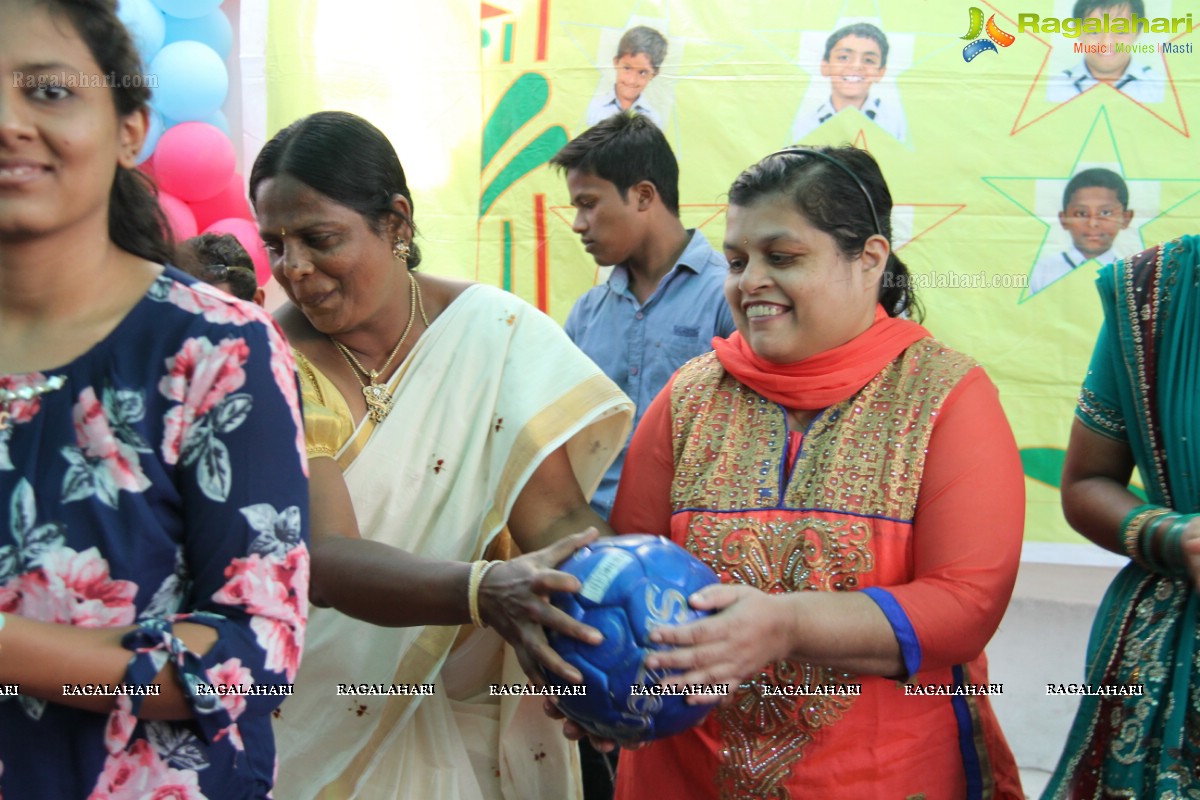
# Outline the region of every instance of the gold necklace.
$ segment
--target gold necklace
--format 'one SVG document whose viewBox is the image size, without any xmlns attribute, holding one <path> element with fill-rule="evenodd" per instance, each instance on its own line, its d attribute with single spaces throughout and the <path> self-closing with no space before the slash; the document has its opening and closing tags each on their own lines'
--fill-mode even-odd
<svg viewBox="0 0 1200 800">
<path fill-rule="evenodd" d="M 348 348 L 331 336 L 330 338 L 349 365 L 362 386 L 362 391 L 367 405 L 368 415 L 374 423 L 382 423 L 392 408 L 393 398 L 386 385 L 378 382 L 379 375 L 386 372 L 410 333 L 418 310 L 427 329 L 430 325 L 424 309 L 420 286 L 414 275 L 410 274 L 410 310 L 408 322 L 400 338 L 379 370 L 367 370 Z"/>
</svg>

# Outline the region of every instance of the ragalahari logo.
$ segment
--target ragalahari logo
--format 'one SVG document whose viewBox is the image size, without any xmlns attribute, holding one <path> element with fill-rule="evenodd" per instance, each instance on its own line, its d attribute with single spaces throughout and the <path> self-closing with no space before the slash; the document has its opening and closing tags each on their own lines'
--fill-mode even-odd
<svg viewBox="0 0 1200 800">
<path fill-rule="evenodd" d="M 969 62 L 982 53 L 987 51 L 998 52 L 997 45 L 1001 47 L 1009 47 L 1015 40 L 1015 36 L 1000 29 L 996 23 L 994 14 L 988 18 L 985 27 L 983 11 L 977 7 L 969 7 L 969 28 L 967 34 L 960 38 L 971 41 L 964 47 L 963 56 L 965 61 Z M 988 38 L 979 38 L 981 33 L 986 32 Z"/>
</svg>

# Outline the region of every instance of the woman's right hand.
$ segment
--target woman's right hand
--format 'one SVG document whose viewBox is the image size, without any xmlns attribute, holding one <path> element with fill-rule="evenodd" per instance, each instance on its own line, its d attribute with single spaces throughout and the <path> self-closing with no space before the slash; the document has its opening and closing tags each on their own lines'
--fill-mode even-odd
<svg viewBox="0 0 1200 800">
<path fill-rule="evenodd" d="M 594 749 L 602 753 L 608 753 L 618 748 L 626 750 L 637 750 L 647 746 L 650 742 L 622 742 L 597 736 L 589 733 L 577 723 L 567 717 L 558 706 L 553 697 L 544 697 L 543 702 L 543 712 L 552 719 L 563 721 L 563 734 L 568 740 L 577 741 L 587 738 Z"/>
<path fill-rule="evenodd" d="M 1183 533 L 1181 542 L 1187 571 L 1195 588 L 1200 592 L 1200 516 L 1191 520 Z"/>
<path fill-rule="evenodd" d="M 488 571 L 479 589 L 479 611 L 484 622 L 495 629 L 514 649 L 521 666 L 532 682 L 540 686 L 544 685 L 544 668 L 573 684 L 583 683 L 578 670 L 561 658 L 549 645 L 544 627 L 593 645 L 601 643 L 604 639 L 598 630 L 579 621 L 549 603 L 549 596 L 556 592 L 577 592 L 582 586 L 577 578 L 554 568 L 580 549 L 599 538 L 596 529 L 590 528 L 584 532 L 568 536 L 547 547 L 498 564 Z"/>
<path fill-rule="evenodd" d="M 613 752 L 620 744 L 614 740 L 602 738 L 589 734 L 579 725 L 564 714 L 558 706 L 553 697 L 544 697 L 543 702 L 543 712 L 552 719 L 563 721 L 563 734 L 568 740 L 577 741 L 588 738 L 592 745 L 598 752 L 604 753 Z"/>
</svg>

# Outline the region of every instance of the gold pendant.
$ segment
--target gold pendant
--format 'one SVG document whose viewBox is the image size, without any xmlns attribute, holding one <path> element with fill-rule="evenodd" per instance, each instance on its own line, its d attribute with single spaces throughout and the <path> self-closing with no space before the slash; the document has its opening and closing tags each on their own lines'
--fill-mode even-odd
<svg viewBox="0 0 1200 800">
<path fill-rule="evenodd" d="M 390 411 L 392 404 L 392 399 L 385 386 L 374 383 L 361 387 L 368 409 L 368 416 L 376 423 L 382 423 Z"/>
</svg>

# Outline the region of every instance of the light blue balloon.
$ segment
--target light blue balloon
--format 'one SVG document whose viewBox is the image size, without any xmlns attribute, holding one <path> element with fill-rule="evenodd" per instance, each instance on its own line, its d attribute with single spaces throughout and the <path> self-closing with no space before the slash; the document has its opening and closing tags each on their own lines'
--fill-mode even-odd
<svg viewBox="0 0 1200 800">
<path fill-rule="evenodd" d="M 149 111 L 149 123 L 146 138 L 137 159 L 137 164 L 142 164 L 153 155 L 159 139 L 168 127 L 160 113 L 152 107 Z"/>
<path fill-rule="evenodd" d="M 163 44 L 170 44 L 177 41 L 198 41 L 214 49 L 225 60 L 232 54 L 233 34 L 231 23 L 222 10 L 218 8 L 206 15 L 191 19 L 186 19 L 169 16 L 165 16 L 165 37 Z M 149 4 L 150 0 L 143 0 Z"/>
<path fill-rule="evenodd" d="M 230 123 L 223 111 L 219 110 L 203 121 L 216 127 L 222 131 L 229 139 L 233 140 Z"/>
<path fill-rule="evenodd" d="M 148 62 L 164 44 L 166 23 L 163 15 L 151 0 L 118 0 L 117 16 L 129 31 L 144 62 Z"/>
<path fill-rule="evenodd" d="M 179 41 L 164 46 L 152 60 L 147 73 L 153 87 L 153 104 L 166 118 L 177 121 L 203 121 L 220 109 L 228 93 L 229 79 L 224 60 L 209 46 L 193 41 Z"/>
<path fill-rule="evenodd" d="M 153 0 L 154 4 L 164 13 L 171 16 L 184 19 L 190 19 L 204 16 L 216 9 L 221 5 L 222 0 Z"/>
<path fill-rule="evenodd" d="M 219 110 L 211 116 L 199 121 L 212 125 L 222 131 L 233 142 L 230 124 L 224 112 Z M 179 122 L 169 119 L 165 119 L 165 128 L 169 129 Z"/>
</svg>

